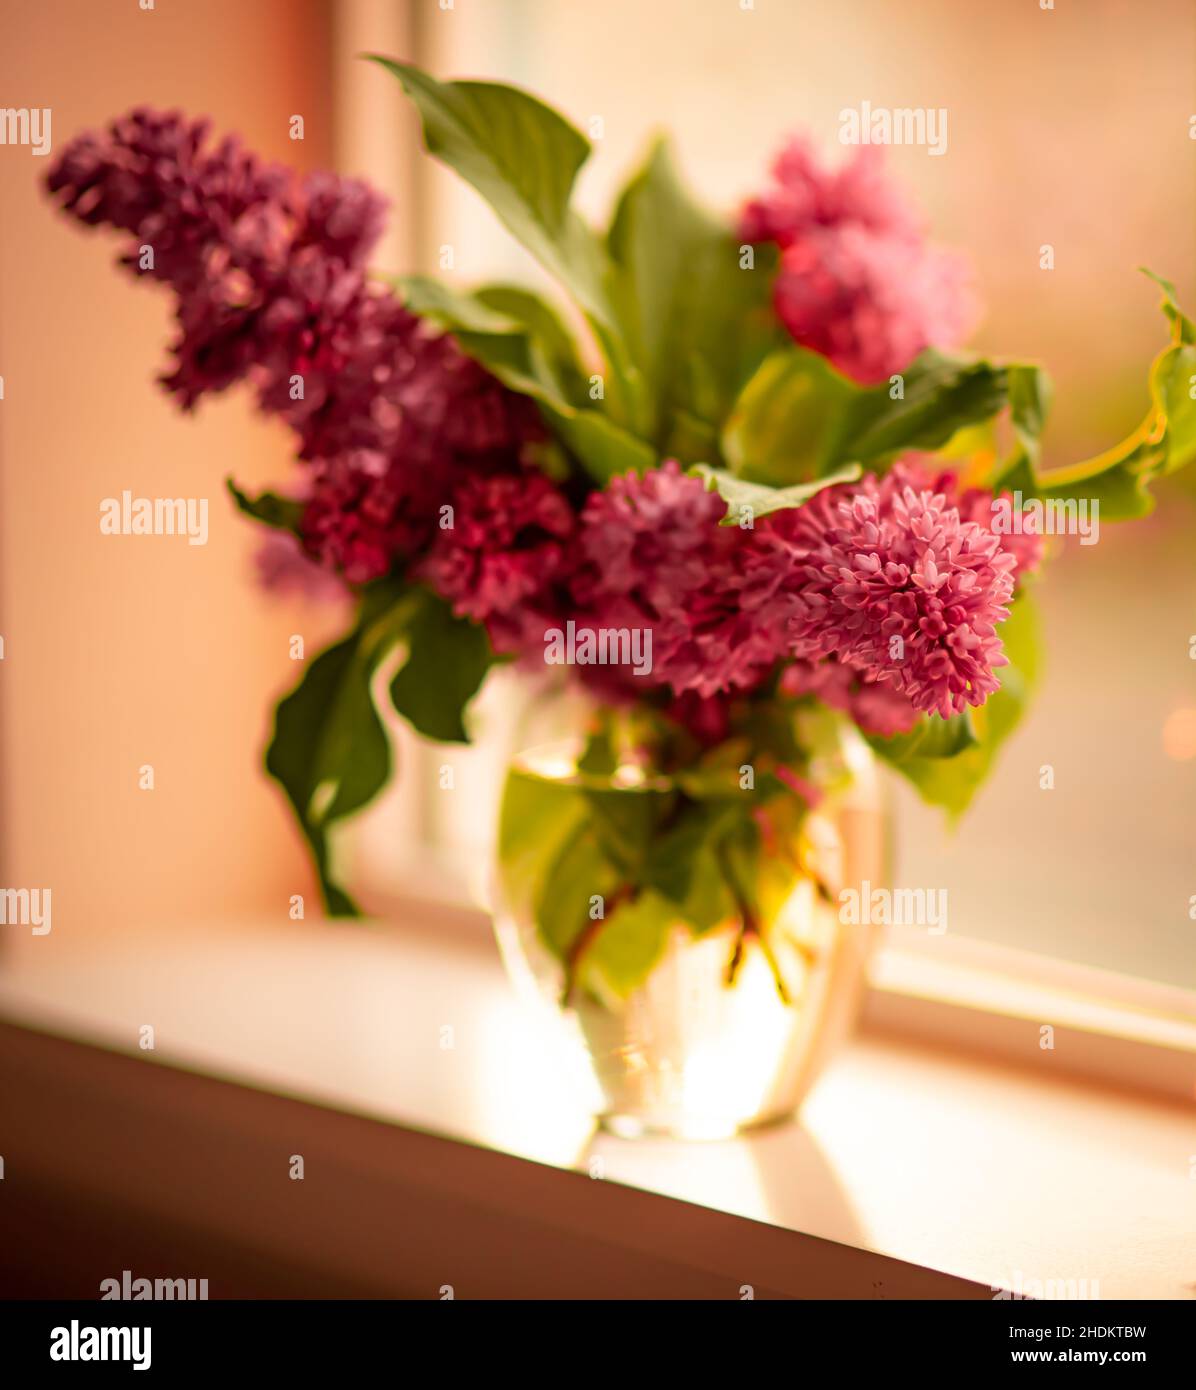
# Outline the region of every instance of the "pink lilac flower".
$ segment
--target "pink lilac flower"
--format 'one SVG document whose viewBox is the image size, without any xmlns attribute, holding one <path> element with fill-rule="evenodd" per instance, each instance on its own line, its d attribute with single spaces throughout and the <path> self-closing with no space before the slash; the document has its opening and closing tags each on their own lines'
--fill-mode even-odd
<svg viewBox="0 0 1196 1390">
<path fill-rule="evenodd" d="M 972 521 L 997 535 L 1001 545 L 1016 560 L 1015 579 L 1019 581 L 1035 573 L 1042 562 L 1045 546 L 1044 537 L 1029 529 L 1019 534 L 995 529 L 995 503 L 1000 496 L 1012 501 L 1010 493 L 994 493 L 983 487 L 962 487 L 959 473 L 954 467 L 942 468 L 933 454 L 912 452 L 902 456 L 899 466 L 906 481 L 917 488 L 945 493 L 964 521 Z"/>
<path fill-rule="evenodd" d="M 726 505 L 698 479 L 684 474 L 674 460 L 638 476 L 614 477 L 605 490 L 591 494 L 583 511 L 580 544 L 583 563 L 573 580 L 573 593 L 584 619 L 596 626 L 647 628 L 652 632 L 653 679 L 680 694 L 691 691 L 702 697 L 754 687 L 778 658 L 783 634 L 756 621 L 739 601 L 746 581 L 744 533 L 718 525 Z"/>
<path fill-rule="evenodd" d="M 873 384 L 904 370 L 926 346 L 953 346 L 965 335 L 976 313 L 964 260 L 928 246 L 913 210 L 883 173 L 880 150 L 863 146 L 837 172 L 824 169 L 806 143 L 797 142 L 784 152 L 773 168 L 778 186 L 764 197 L 750 202 L 741 216 L 740 233 L 746 239 L 775 241 L 783 250 L 774 292 L 776 311 L 796 341 L 827 357 L 842 373 L 863 384 Z"/>
<path fill-rule="evenodd" d="M 176 290 L 180 333 L 166 385 L 189 410 L 200 397 L 246 379 L 255 384 L 262 408 L 279 415 L 298 433 L 300 458 L 313 464 L 314 482 L 302 534 L 311 553 L 356 583 L 382 575 L 430 540 L 438 510 L 463 474 L 517 469 L 526 446 L 541 433 L 531 401 L 508 392 L 446 337 L 433 332 L 385 288 L 367 280 L 362 266 L 381 229 L 384 201 L 364 184 L 325 173 L 302 177 L 260 162 L 230 139 L 208 150 L 206 124 L 138 109 L 103 133 L 72 140 L 49 173 L 47 184 L 64 208 L 88 224 L 108 223 L 131 234 L 134 242 L 121 261 L 134 273 L 142 273 L 141 246 L 153 250 L 152 276 Z"/>
<path fill-rule="evenodd" d="M 916 211 L 902 189 L 885 173 L 883 152 L 878 146 L 859 146 L 836 170 L 829 170 L 820 162 L 809 139 L 795 138 L 779 153 L 772 167 L 774 185 L 764 196 L 748 201 L 741 216 L 741 232 L 747 241 L 773 241 L 784 247 L 813 225 L 832 227 L 853 222 L 872 230 L 917 236 L 922 228 Z"/>
<path fill-rule="evenodd" d="M 1038 570 L 1043 559 L 1045 542 L 1043 536 L 1032 530 L 1027 530 L 1020 533 L 1009 531 L 995 532 L 1001 545 L 1015 560 L 1015 576 L 1018 581 Z M 995 495 L 983 488 L 970 488 L 959 495 L 956 504 L 962 519 L 975 522 L 985 529 L 992 530 L 994 519 L 993 507 L 997 496 L 1011 497 L 1008 493 Z M 933 480 L 933 490 L 950 492 L 956 485 L 955 476 L 950 472 L 941 474 Z"/>
<path fill-rule="evenodd" d="M 529 471 L 519 474 L 467 478 L 454 494 L 452 526 L 440 531 L 419 569 L 419 576 L 451 602 L 457 615 L 485 624 L 496 652 L 543 656 L 544 629 L 561 623 L 559 590 L 572 565 L 577 516 L 556 486 L 541 473 Z"/>
<path fill-rule="evenodd" d="M 963 263 L 949 254 L 931 251 L 907 238 L 873 232 L 862 226 L 847 224 L 837 228 L 812 228 L 784 249 L 774 291 L 777 313 L 796 341 L 828 358 L 843 374 L 864 385 L 874 384 L 904 371 L 925 347 L 954 345 L 961 339 L 970 321 L 967 273 Z"/>
<path fill-rule="evenodd" d="M 803 508 L 777 514 L 767 532 L 770 562 L 786 570 L 784 592 L 791 606 L 788 624 L 793 656 L 813 663 L 832 655 L 870 681 L 887 684 L 918 710 L 947 716 L 982 702 L 1000 686 L 993 671 L 1007 663 L 996 628 L 1008 615 L 1016 560 L 1000 545 L 1000 538 L 974 521 L 964 521 L 944 493 L 917 487 L 918 476 L 898 466 L 881 480 L 868 476 L 863 482 L 825 490 Z"/>
</svg>

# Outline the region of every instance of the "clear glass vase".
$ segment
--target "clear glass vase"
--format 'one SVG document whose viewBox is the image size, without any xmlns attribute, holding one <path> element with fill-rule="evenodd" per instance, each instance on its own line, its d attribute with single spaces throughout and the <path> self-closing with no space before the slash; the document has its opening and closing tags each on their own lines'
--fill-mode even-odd
<svg viewBox="0 0 1196 1390">
<path fill-rule="evenodd" d="M 598 1118 L 606 1129 L 625 1137 L 717 1138 L 793 1115 L 826 1061 L 849 1030 L 857 1010 L 873 941 L 872 929 L 840 922 L 839 888 L 864 881 L 883 885 L 887 876 L 886 822 L 874 756 L 853 728 L 835 722 L 832 747 L 809 764 L 817 806 L 802 818 L 791 843 L 764 852 L 757 865 L 760 892 L 744 891 L 743 911 L 696 930 L 680 911 L 667 923 L 658 918 L 649 944 L 652 962 L 641 980 L 643 941 L 629 931 L 600 883 L 588 884 L 585 856 L 573 852 L 589 835 L 588 808 L 606 820 L 635 810 L 621 798 L 674 795 L 672 780 L 623 767 L 599 775 L 579 767 L 581 742 L 570 737 L 528 749 L 512 762 L 504 794 L 495 903 L 496 934 L 508 971 L 555 1048 L 580 1048 L 596 1084 Z M 604 941 L 605 966 L 582 981 L 571 977 L 571 959 L 617 921 L 624 940 Z M 558 880 L 526 872 L 528 864 L 554 836 L 561 841 Z M 579 928 L 566 948 L 559 933 L 585 901 L 600 903 L 607 913 Z M 711 870 L 709 845 L 698 849 L 703 861 L 685 867 L 698 885 Z M 579 897 L 562 918 L 557 901 L 561 890 Z"/>
</svg>

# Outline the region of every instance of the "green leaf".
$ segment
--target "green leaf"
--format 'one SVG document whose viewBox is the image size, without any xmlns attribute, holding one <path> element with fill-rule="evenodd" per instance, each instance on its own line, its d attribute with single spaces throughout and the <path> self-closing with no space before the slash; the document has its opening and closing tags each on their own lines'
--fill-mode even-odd
<svg viewBox="0 0 1196 1390">
<path fill-rule="evenodd" d="M 1163 354 L 1152 373 L 1151 392 L 1158 403 L 1155 429 L 1163 433 L 1159 441 L 1160 457 L 1160 472 L 1169 474 L 1187 466 L 1196 456 L 1196 400 L 1193 393 L 1196 386 L 1196 344 L 1178 344 Z"/>
<path fill-rule="evenodd" d="M 629 900 L 618 903 L 597 929 L 581 960 L 578 975 L 579 984 L 607 1002 L 623 1000 L 644 983 L 661 956 L 677 919 L 676 910 L 668 900 L 650 891 L 644 891 Z"/>
<path fill-rule="evenodd" d="M 599 710 L 596 727 L 590 730 L 584 746 L 577 761 L 577 771 L 591 776 L 606 777 L 614 773 L 618 765 L 619 758 L 612 718 L 605 710 Z"/>
<path fill-rule="evenodd" d="M 890 384 L 859 390 L 850 403 L 831 461 L 854 459 L 864 462 L 889 458 L 909 449 L 934 450 L 947 443 L 957 431 L 993 417 L 1004 407 L 1009 395 L 1009 370 L 986 361 L 967 360 L 928 349 L 903 373 L 902 397 L 893 400 Z"/>
<path fill-rule="evenodd" d="M 991 487 L 995 493 L 1007 490 L 1019 490 L 1033 497 L 1038 492 L 1035 478 L 1041 458 L 1041 438 L 1050 404 L 1051 386 L 1045 371 L 1029 365 L 1020 365 L 1009 369 L 1009 394 L 1010 416 L 1015 438 L 1015 447 L 1009 459 L 1002 462 L 992 476 Z"/>
<path fill-rule="evenodd" d="M 1019 723 L 1038 678 L 1041 644 L 1038 617 L 1030 595 L 1024 589 L 1015 599 L 1008 618 L 999 630 L 1010 665 L 1000 669 L 1000 689 L 988 698 L 984 705 L 969 712 L 973 741 L 963 736 L 958 727 L 954 736 L 945 729 L 936 737 L 944 746 L 936 748 L 933 756 L 924 755 L 924 750 L 903 748 L 900 740 L 869 740 L 875 750 L 915 786 L 926 802 L 943 807 L 954 822 L 963 813 L 990 772 L 999 749 Z M 959 750 L 953 754 L 946 750 L 958 738 Z"/>
<path fill-rule="evenodd" d="M 592 151 L 589 142 L 559 114 L 527 92 L 502 84 L 471 81 L 440 82 L 413 65 L 370 54 L 374 61 L 395 75 L 420 112 L 427 149 L 478 190 L 513 234 L 545 263 L 557 261 L 571 228 L 570 196 L 577 173 Z"/>
<path fill-rule="evenodd" d="M 450 605 L 429 591 L 422 591 L 404 632 L 408 655 L 390 683 L 390 697 L 396 711 L 424 736 L 442 742 L 469 742 L 464 723 L 464 709 L 474 696 L 495 659 L 485 629 L 453 614 Z"/>
<path fill-rule="evenodd" d="M 440 82 L 410 64 L 370 55 L 397 78 L 419 109 L 427 150 L 459 174 L 482 195 L 511 233 L 569 290 L 592 323 L 612 367 L 610 392 L 620 417 L 633 424 L 639 412 L 642 383 L 627 354 L 622 330 L 606 289 L 611 267 L 603 245 L 569 205 L 577 172 L 590 154 L 590 143 L 559 114 L 529 94 L 507 85 L 482 82 Z"/>
<path fill-rule="evenodd" d="M 601 411 L 577 403 L 586 389 L 571 339 L 550 308 L 532 294 L 509 287 L 490 287 L 472 295 L 460 294 L 428 277 L 408 276 L 396 282 L 411 309 L 453 333 L 461 348 L 511 389 L 534 399 L 553 434 L 573 453 L 600 487 L 613 476 L 631 471 L 641 473 L 658 462 L 652 447 L 622 428 Z"/>
<path fill-rule="evenodd" d="M 640 475 L 657 464 L 658 456 L 652 448 L 604 416 L 593 411 L 557 412 L 546 409 L 544 413 L 557 436 L 579 459 L 592 479 L 602 488 L 613 477 L 632 471 Z"/>
<path fill-rule="evenodd" d="M 740 525 L 745 518 L 757 519 L 776 511 L 798 507 L 827 487 L 857 480 L 863 471 L 858 464 L 847 465 L 814 481 L 781 488 L 750 482 L 726 471 L 699 464 L 689 470 L 706 481 L 708 490 L 715 490 L 727 504 L 727 513 L 720 524 L 726 526 Z"/>
<path fill-rule="evenodd" d="M 833 369 L 824 357 L 799 347 L 786 347 L 768 356 L 746 384 L 735 403 L 722 435 L 722 452 L 732 471 L 746 479 L 781 486 L 814 480 L 833 453 L 836 435 L 856 388 Z"/>
<path fill-rule="evenodd" d="M 868 743 L 887 761 L 895 765 L 917 760 L 952 758 L 979 744 L 971 710 L 944 719 L 938 715 L 924 715 L 910 732 L 887 738 L 868 736 Z"/>
<path fill-rule="evenodd" d="M 754 764 L 756 756 L 753 740 L 743 734 L 736 734 L 706 749 L 674 774 L 675 783 L 689 798 L 699 801 L 738 799 L 753 795 L 742 786 L 742 769 L 745 764 Z"/>
<path fill-rule="evenodd" d="M 721 801 L 689 805 L 680 819 L 649 845 L 644 867 L 644 881 L 672 905 L 673 919 L 682 921 L 699 933 L 715 927 L 734 915 L 735 907 L 720 869 L 717 853 L 718 844 L 750 814 L 755 802 L 747 793 L 740 791 L 734 804 Z"/>
<path fill-rule="evenodd" d="M 900 378 L 900 397 L 894 398 L 895 385 L 860 387 L 838 373 L 822 356 L 803 348 L 791 345 L 767 357 L 738 397 L 723 435 L 723 453 L 735 473 L 754 481 L 781 486 L 810 481 L 847 463 L 877 464 L 910 449 L 933 450 L 947 443 L 956 432 L 993 417 L 1005 404 L 1009 387 L 1008 370 L 986 362 L 949 357 L 932 350 L 925 351 Z"/>
<path fill-rule="evenodd" d="M 358 909 L 349 895 L 334 881 L 327 835 L 333 823 L 366 805 L 388 781 L 392 770 L 389 743 L 374 705 L 369 684 L 376 668 L 397 639 L 408 608 L 391 587 L 381 586 L 367 592 L 358 626 L 348 637 L 326 649 L 311 661 L 297 687 L 277 705 L 273 734 L 266 755 L 266 770 L 283 786 L 313 853 L 327 910 L 333 915 L 356 915 Z"/>
<path fill-rule="evenodd" d="M 651 408 L 646 428 L 660 452 L 687 462 L 710 457 L 717 448 L 717 431 L 740 389 L 767 352 L 784 337 L 770 304 L 776 259 L 774 247 L 753 247 L 754 266 L 741 268 L 739 243 L 723 223 L 700 207 L 681 184 L 668 143 L 660 139 L 620 197 L 607 242 L 615 270 L 612 293 L 646 381 Z"/>
<path fill-rule="evenodd" d="M 588 825 L 588 813 L 578 788 L 567 783 L 544 777 L 516 761 L 508 773 L 502 794 L 497 839 L 497 875 L 501 908 L 517 918 L 534 920 L 545 880 L 567 845 L 579 836 Z"/>
<path fill-rule="evenodd" d="M 1163 290 L 1164 296 L 1161 307 L 1172 325 L 1176 342 L 1186 344 L 1196 343 L 1196 324 L 1183 312 L 1178 303 L 1178 293 L 1173 282 L 1145 267 L 1139 267 L 1139 271 Z"/>
<path fill-rule="evenodd" d="M 313 852 L 328 910 L 334 915 L 356 915 L 357 907 L 336 881 L 331 867 L 328 833 L 333 824 L 366 805 L 391 778 L 392 762 L 389 741 L 373 701 L 371 682 L 380 665 L 402 640 L 409 651 L 389 690 L 394 707 L 421 733 L 435 739 L 466 741 L 462 712 L 494 659 L 484 630 L 453 616 L 447 603 L 425 591 L 406 591 L 388 581 L 367 588 L 354 632 L 313 659 L 298 686 L 277 707 L 273 735 L 266 754 L 267 771 L 282 784 Z"/>
<path fill-rule="evenodd" d="M 1020 491 L 1025 499 L 1084 499 L 1099 502 L 1101 519 L 1114 520 L 1146 516 L 1155 506 L 1149 487 L 1155 479 L 1189 465 L 1196 456 L 1196 406 L 1191 387 L 1196 378 L 1196 327 L 1177 305 L 1174 286 L 1161 277 L 1144 272 L 1164 290 L 1162 308 L 1171 328 L 1171 343 L 1153 361 L 1149 375 L 1150 408 L 1140 425 L 1118 444 L 1099 455 L 1063 468 L 1039 473 L 1036 447 L 1028 449 L 1025 438 L 1027 417 L 1013 418 L 1020 444 L 1012 460 L 995 481 L 996 489 Z"/>
<path fill-rule="evenodd" d="M 659 792 L 625 789 L 587 788 L 584 795 L 594 829 L 609 861 L 618 867 L 624 877 L 634 882 L 638 881 L 645 852 L 665 808 L 665 799 Z"/>
<path fill-rule="evenodd" d="M 563 961 L 567 959 L 584 932 L 597 933 L 603 928 L 590 917 L 592 898 L 599 897 L 612 904 L 621 882 L 620 873 L 608 858 L 592 823 L 588 822 L 563 843 L 540 883 L 534 901 L 535 921 L 540 938 L 554 956 Z"/>
<path fill-rule="evenodd" d="M 575 404 L 585 404 L 588 399 L 589 379 L 576 343 L 555 309 L 537 294 L 521 286 L 495 283 L 481 286 L 473 292 L 473 301 L 517 326 L 524 332 L 561 389 L 565 399 Z"/>
<path fill-rule="evenodd" d="M 1029 364 L 1018 364 L 1008 368 L 1008 390 L 1011 420 L 1021 454 L 1033 468 L 1037 468 L 1040 456 L 1040 441 L 1049 411 L 1053 392 L 1050 380 L 1043 369 Z"/>
<path fill-rule="evenodd" d="M 258 521 L 272 527 L 298 534 L 304 509 L 304 502 L 266 491 L 254 499 L 240 489 L 232 478 L 228 477 L 225 483 L 239 510 Z"/>
<path fill-rule="evenodd" d="M 583 374 L 574 342 L 553 310 L 535 294 L 509 286 L 489 286 L 470 293 L 458 292 L 435 278 L 421 275 L 408 275 L 390 279 L 409 309 L 452 333 L 463 349 L 513 390 L 541 398 L 560 408 L 579 402 L 584 391 Z"/>
</svg>

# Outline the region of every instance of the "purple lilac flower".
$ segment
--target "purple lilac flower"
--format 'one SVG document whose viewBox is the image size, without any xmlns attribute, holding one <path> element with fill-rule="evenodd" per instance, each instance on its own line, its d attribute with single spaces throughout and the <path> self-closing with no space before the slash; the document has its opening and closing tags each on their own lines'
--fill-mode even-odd
<svg viewBox="0 0 1196 1390">
<path fill-rule="evenodd" d="M 591 494 L 582 514 L 581 549 L 583 562 L 572 584 L 578 607 L 597 626 L 641 626 L 653 632 L 653 678 L 679 694 L 691 691 L 702 697 L 754 686 L 779 657 L 782 634 L 757 620 L 741 603 L 747 554 L 741 532 L 718 525 L 726 505 L 698 479 L 684 474 L 674 460 L 644 474 L 613 478 L 605 490 Z"/>
<path fill-rule="evenodd" d="M 82 135 L 67 146 L 48 174 L 47 185 L 63 207 L 87 224 L 112 224 L 134 238 L 121 263 L 168 285 L 177 293 L 179 334 L 167 386 L 188 410 L 203 396 L 247 379 L 256 386 L 261 407 L 282 417 L 298 434 L 301 458 L 313 464 L 311 498 L 302 526 L 310 553 L 359 583 L 383 574 L 431 540 L 436 517 L 462 475 L 518 469 L 526 445 L 541 434 L 532 403 L 509 392 L 444 336 L 433 332 L 386 288 L 367 280 L 362 266 L 382 226 L 384 201 L 362 182 L 322 173 L 303 178 L 259 161 L 230 138 L 209 149 L 206 123 L 140 109 L 115 122 L 106 133 Z M 152 268 L 143 269 L 142 246 L 153 250 Z"/>
<path fill-rule="evenodd" d="M 572 565 L 577 516 L 556 486 L 543 474 L 531 471 L 521 474 L 468 478 L 455 493 L 451 526 L 439 532 L 419 570 L 420 576 L 452 603 L 456 614 L 485 624 L 496 652 L 542 656 L 544 630 L 562 622 L 560 589 Z"/>
</svg>

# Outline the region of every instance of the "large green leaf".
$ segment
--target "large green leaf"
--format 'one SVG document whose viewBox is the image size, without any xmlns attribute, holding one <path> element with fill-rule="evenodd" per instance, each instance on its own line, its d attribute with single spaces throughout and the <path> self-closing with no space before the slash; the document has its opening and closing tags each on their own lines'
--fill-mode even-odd
<svg viewBox="0 0 1196 1390">
<path fill-rule="evenodd" d="M 746 520 L 754 521 L 773 512 L 801 506 L 827 487 L 857 480 L 863 472 L 859 464 L 850 464 L 811 482 L 791 485 L 783 488 L 750 482 L 726 471 L 699 464 L 690 471 L 704 479 L 709 490 L 717 491 L 727 505 L 727 513 L 720 523 L 725 526 L 742 526 Z"/>
<path fill-rule="evenodd" d="M 594 327 L 613 370 L 608 391 L 615 414 L 633 426 L 641 412 L 642 381 L 627 355 L 622 329 L 607 290 L 611 267 L 602 243 L 569 205 L 576 174 L 591 152 L 589 142 L 558 113 L 527 93 L 507 85 L 483 82 L 440 82 L 410 64 L 370 55 L 398 79 L 419 110 L 427 149 L 461 176 L 483 196 L 513 235 L 569 290 Z"/>
<path fill-rule="evenodd" d="M 1000 669 L 1000 688 L 980 707 L 969 711 L 965 722 L 937 721 L 942 727 L 934 730 L 932 720 L 922 730 L 895 740 L 870 739 L 873 748 L 915 786 L 926 802 L 943 807 L 954 821 L 963 813 L 990 772 L 999 748 L 1015 729 L 1025 710 L 1039 674 L 1041 644 L 1038 617 L 1030 595 L 1023 589 L 1012 603 L 1009 617 L 999 630 L 1010 665 Z"/>
<path fill-rule="evenodd" d="M 870 461 L 890 458 L 907 449 L 934 450 L 947 443 L 957 431 L 993 417 L 1008 402 L 1010 369 L 981 360 L 967 360 L 928 349 L 902 375 L 902 393 L 894 397 L 894 388 L 887 384 L 858 391 L 851 399 L 830 458 L 823 463 L 824 468 L 842 460 Z"/>
<path fill-rule="evenodd" d="M 592 479 L 602 488 L 613 477 L 632 471 L 641 474 L 659 463 L 658 456 L 648 444 L 632 435 L 608 418 L 594 411 L 554 411 L 550 408 L 542 408 L 557 436 L 581 462 Z"/>
<path fill-rule="evenodd" d="M 722 453 L 733 472 L 749 480 L 780 487 L 814 480 L 834 452 L 835 440 L 856 389 L 821 356 L 801 347 L 786 347 L 769 355 L 745 385 L 722 432 Z"/>
<path fill-rule="evenodd" d="M 450 605 L 429 591 L 422 591 L 403 631 L 408 654 L 390 683 L 390 697 L 396 711 L 424 736 L 443 742 L 469 742 L 464 723 L 465 708 L 475 695 L 495 658 L 484 628 L 453 614 Z"/>
<path fill-rule="evenodd" d="M 446 603 L 426 591 L 406 591 L 388 580 L 366 589 L 355 630 L 313 659 L 297 687 L 277 705 L 273 734 L 266 755 L 266 769 L 283 786 L 313 852 L 327 909 L 334 915 L 356 915 L 357 906 L 336 881 L 330 857 L 329 832 L 333 824 L 365 806 L 388 783 L 393 768 L 389 740 L 374 704 L 371 685 L 375 672 L 400 643 L 407 645 L 407 657 L 391 684 L 390 695 L 396 709 L 424 736 L 449 741 L 466 740 L 462 714 L 494 659 L 484 630 L 454 616 Z"/>
<path fill-rule="evenodd" d="M 613 296 L 646 380 L 651 409 L 646 429 L 661 452 L 688 462 L 710 458 L 718 443 L 718 428 L 742 386 L 765 354 L 784 337 L 769 303 L 776 261 L 772 247 L 753 247 L 754 264 L 741 266 L 740 246 L 722 221 L 710 215 L 692 199 L 681 183 L 668 144 L 661 139 L 621 195 L 607 242 L 615 269 Z"/>
<path fill-rule="evenodd" d="M 591 152 L 589 141 L 558 113 L 528 93 L 503 84 L 472 81 L 440 82 L 413 65 L 371 54 L 379 64 L 396 76 L 419 110 L 427 148 L 480 192 L 509 230 L 543 262 L 563 272 L 562 279 L 586 276 L 594 267 L 583 259 L 576 264 L 565 255 L 577 225 L 569 203 L 576 174 Z M 581 279 L 581 298 L 596 288 Z"/>
<path fill-rule="evenodd" d="M 768 356 L 741 392 L 723 433 L 723 452 L 733 472 L 751 480 L 781 486 L 807 482 L 848 463 L 877 464 L 907 450 L 940 448 L 958 431 L 996 415 L 1007 400 L 1009 371 L 984 361 L 967 361 L 927 350 L 903 373 L 899 384 L 861 387 L 841 375 L 822 356 L 793 344 Z"/>
<path fill-rule="evenodd" d="M 313 658 L 297 687 L 277 705 L 273 734 L 266 755 L 266 769 L 283 786 L 313 852 L 327 909 L 332 915 L 355 915 L 358 909 L 349 895 L 334 880 L 327 834 L 334 823 L 366 805 L 383 788 L 392 773 L 389 742 L 374 705 L 369 684 L 376 669 L 398 639 L 408 612 L 408 601 L 387 584 L 366 592 L 359 623 L 350 635 Z"/>
<path fill-rule="evenodd" d="M 451 331 L 463 350 L 510 388 L 534 399 L 554 435 L 573 453 L 600 487 L 616 474 L 645 471 L 657 462 L 655 450 L 600 411 L 583 403 L 587 389 L 574 345 L 554 312 L 534 294 L 508 286 L 487 287 L 472 294 L 461 294 L 428 277 L 408 276 L 396 282 L 411 310 Z"/>
</svg>

